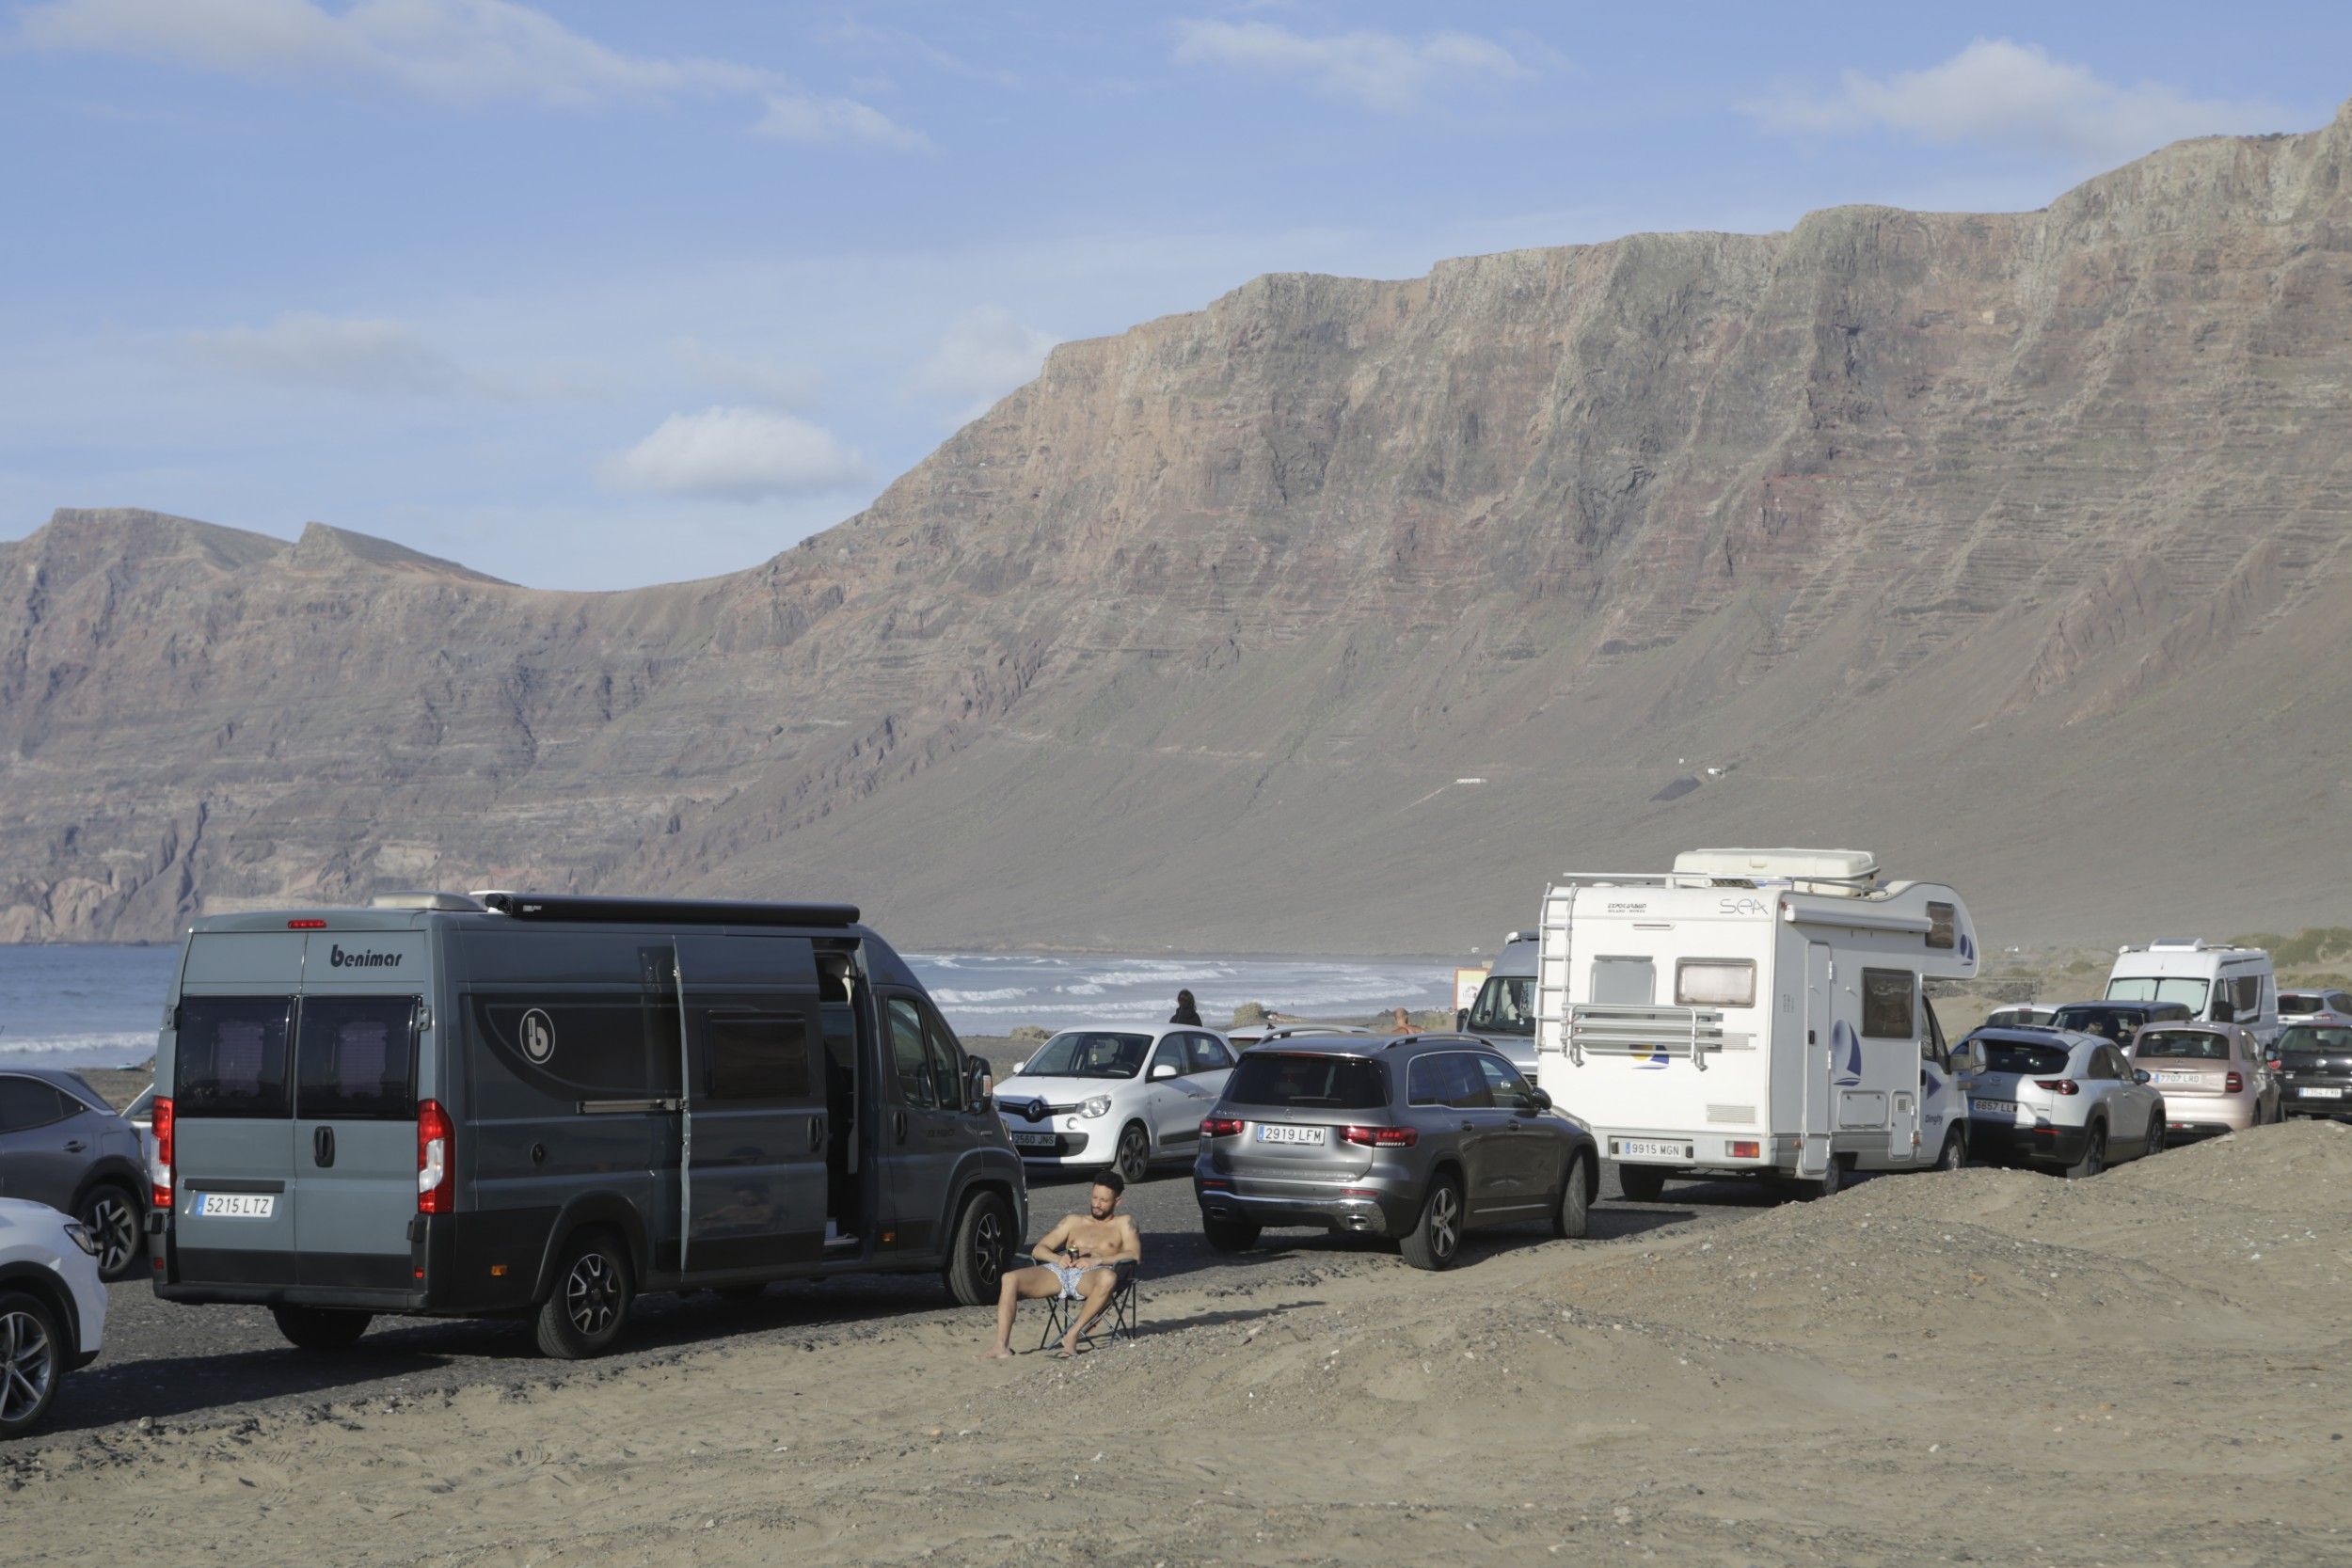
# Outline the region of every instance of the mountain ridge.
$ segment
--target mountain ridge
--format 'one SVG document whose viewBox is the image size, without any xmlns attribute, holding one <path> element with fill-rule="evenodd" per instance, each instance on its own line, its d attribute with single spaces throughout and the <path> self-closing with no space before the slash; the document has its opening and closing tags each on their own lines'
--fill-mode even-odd
<svg viewBox="0 0 2352 1568">
<path fill-rule="evenodd" d="M 2279 887 L 2294 835 L 2337 832 L 2351 787 L 2329 752 L 2267 741 L 2352 708 L 2352 665 L 2328 626 L 2352 580 L 2352 488 L 2340 470 L 2352 367 L 2352 105 L 2319 132 L 2185 142 L 2094 179 L 2031 214 L 1923 214 L 1867 205 L 1825 209 L 1777 235 L 1655 235 L 1455 260 L 1403 281 L 1268 274 L 1196 310 L 1056 349 L 1040 372 L 837 527 L 727 577 L 593 595 L 525 589 L 319 524 L 296 545 L 147 513 L 67 513 L 0 553 L 0 937 L 161 936 L 199 909 L 348 897 L 419 881 L 858 897 L 920 942 L 1424 952 L 1491 941 L 1586 844 L 1657 862 L 1694 841 L 1864 840 L 1906 876 L 1982 867 L 1978 911 L 2026 937 L 2137 931 L 2131 910 L 2175 886 L 2165 846 L 2185 830 L 2236 845 L 2203 882 L 2211 920 L 2273 926 L 2334 907 L 2325 887 Z M 2262 832 L 2242 837 L 2205 783 L 2218 775 Z M 1693 768 L 1704 785 L 1670 802 L 1650 797 Z"/>
</svg>

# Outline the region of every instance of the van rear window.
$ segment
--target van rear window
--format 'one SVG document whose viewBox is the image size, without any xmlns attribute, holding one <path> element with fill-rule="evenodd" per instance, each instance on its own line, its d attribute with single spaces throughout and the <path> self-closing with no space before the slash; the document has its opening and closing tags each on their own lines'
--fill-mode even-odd
<svg viewBox="0 0 2352 1568">
<path fill-rule="evenodd" d="M 1382 1108 L 1389 1102 L 1386 1082 L 1379 1065 L 1365 1059 L 1330 1053 L 1268 1052 L 1262 1048 L 1246 1053 L 1229 1079 L 1225 1099 L 1245 1105 L 1326 1109 L 1366 1110 Z"/>
<path fill-rule="evenodd" d="M 304 998 L 297 1026 L 297 1113 L 303 1119 L 405 1120 L 415 1117 L 415 1003 L 412 997 L 312 996 Z"/>
<path fill-rule="evenodd" d="M 179 1005 L 172 1077 L 173 1108 L 177 1117 L 287 1117 L 291 1111 L 288 1078 L 289 996 L 188 998 Z"/>
</svg>

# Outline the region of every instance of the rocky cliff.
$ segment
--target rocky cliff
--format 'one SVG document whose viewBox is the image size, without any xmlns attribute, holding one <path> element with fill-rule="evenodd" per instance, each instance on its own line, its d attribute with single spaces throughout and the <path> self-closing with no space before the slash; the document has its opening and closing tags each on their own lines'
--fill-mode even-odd
<svg viewBox="0 0 2352 1568">
<path fill-rule="evenodd" d="M 535 592 L 319 525 L 294 544 L 144 512 L 63 512 L 0 557 L 0 937 L 162 937 L 198 910 L 353 897 L 382 887 L 508 885 L 852 897 L 916 942 L 1442 951 L 1528 921 L 1547 873 L 1649 866 L 1693 842 L 1834 842 L 1876 847 L 1899 871 L 1956 880 L 1996 942 L 2340 918 L 2352 700 L 2352 110 L 2314 134 L 2176 145 L 2023 215 L 1830 210 L 1780 235 L 1659 235 L 1451 261 L 1410 282 L 1269 276 L 1194 313 L 1057 350 L 1039 379 L 961 431 L 861 515 L 742 575 L 604 595 Z"/>
</svg>

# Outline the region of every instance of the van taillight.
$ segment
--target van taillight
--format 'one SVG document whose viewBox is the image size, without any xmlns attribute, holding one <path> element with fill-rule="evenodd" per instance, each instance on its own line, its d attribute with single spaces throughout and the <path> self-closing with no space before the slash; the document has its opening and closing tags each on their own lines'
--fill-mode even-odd
<svg viewBox="0 0 2352 1568">
<path fill-rule="evenodd" d="M 2244 1083 L 2242 1074 L 2233 1070 L 2226 1075 L 2225 1092 L 2234 1094 L 2243 1092 Z"/>
<path fill-rule="evenodd" d="M 417 1155 L 418 1212 L 421 1213 L 451 1213 L 453 1193 L 453 1141 L 450 1120 L 437 1102 L 427 1099 L 419 1104 L 417 1122 Z"/>
<path fill-rule="evenodd" d="M 1246 1124 L 1239 1118 L 1211 1117 L 1200 1122 L 1200 1132 L 1203 1138 L 1212 1138 L 1240 1135 Z"/>
<path fill-rule="evenodd" d="M 174 1105 L 171 1099 L 160 1097 L 151 1101 L 151 1129 L 155 1145 L 154 1166 L 151 1173 L 151 1200 L 152 1209 L 167 1212 L 174 1207 Z"/>
<path fill-rule="evenodd" d="M 1418 1140 L 1418 1131 L 1412 1127 L 1348 1125 L 1340 1130 L 1341 1138 L 1345 1143 L 1374 1148 L 1414 1147 Z"/>
</svg>

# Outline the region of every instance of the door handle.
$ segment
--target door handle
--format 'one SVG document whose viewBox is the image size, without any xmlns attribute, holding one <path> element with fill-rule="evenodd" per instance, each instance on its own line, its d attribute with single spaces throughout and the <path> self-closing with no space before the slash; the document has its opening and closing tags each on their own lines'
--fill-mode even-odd
<svg viewBox="0 0 2352 1568">
<path fill-rule="evenodd" d="M 321 1167 L 331 1167 L 335 1161 L 335 1137 L 333 1129 L 328 1126 L 322 1126 L 314 1130 L 313 1140 L 314 1163 Z"/>
<path fill-rule="evenodd" d="M 1475 1131 L 1476 1124 L 1472 1120 L 1465 1119 L 1460 1125 L 1460 1132 L 1469 1132 Z"/>
<path fill-rule="evenodd" d="M 79 1138 L 67 1140 L 63 1146 L 65 1151 L 72 1153 L 81 1153 L 87 1148 L 87 1143 Z"/>
<path fill-rule="evenodd" d="M 826 1118 L 820 1115 L 812 1115 L 809 1119 L 808 1149 L 813 1153 L 824 1145 L 826 1133 Z"/>
<path fill-rule="evenodd" d="M 907 1135 L 908 1118 L 905 1110 L 894 1110 L 893 1117 L 894 1137 L 898 1142 L 904 1142 Z"/>
</svg>

